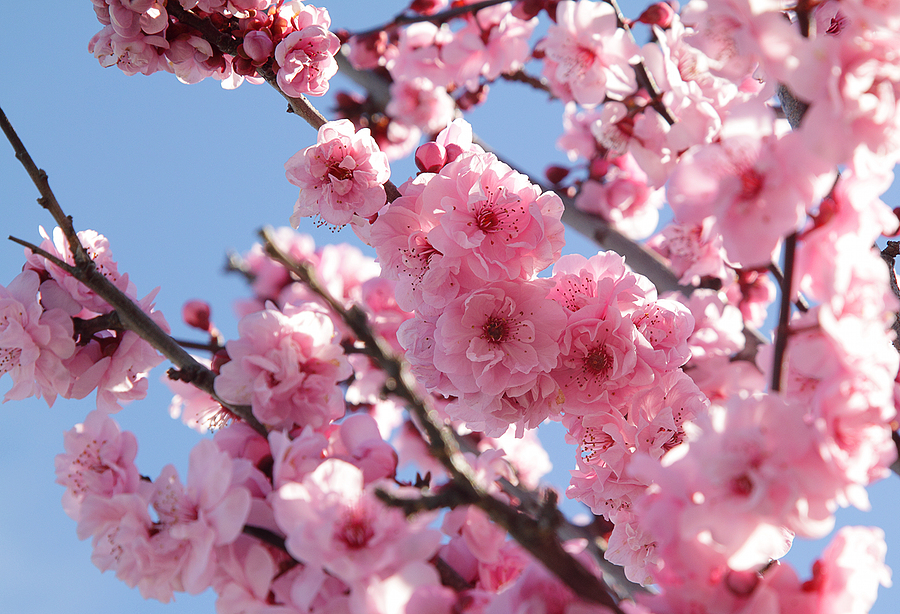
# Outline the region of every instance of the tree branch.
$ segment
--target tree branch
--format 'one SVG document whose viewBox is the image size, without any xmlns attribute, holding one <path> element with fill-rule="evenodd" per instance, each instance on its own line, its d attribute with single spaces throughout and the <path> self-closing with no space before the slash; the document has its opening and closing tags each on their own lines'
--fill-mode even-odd
<svg viewBox="0 0 900 614">
<path fill-rule="evenodd" d="M 357 306 L 347 309 L 329 293 L 318 280 L 314 269 L 308 264 L 295 261 L 278 247 L 270 229 L 264 229 L 261 233 L 266 253 L 281 263 L 327 303 L 370 351 L 371 358 L 386 375 L 385 388 L 405 402 L 408 409 L 417 419 L 425 432 L 430 454 L 443 465 L 458 489 L 497 524 L 505 530 L 582 599 L 606 606 L 618 614 L 623 614 L 607 586 L 576 559 L 564 550 L 555 529 L 548 527 L 504 502 L 495 498 L 480 485 L 459 447 L 454 434 L 440 423 L 429 396 L 419 393 L 418 384 L 403 361 L 395 355 L 383 339 L 377 337 L 369 326 L 365 312 Z"/>
<path fill-rule="evenodd" d="M 116 311 L 123 327 L 134 332 L 159 351 L 177 367 L 190 373 L 192 383 L 198 388 L 209 394 L 230 411 L 243 420 L 265 437 L 267 433 L 265 428 L 253 415 L 250 407 L 227 404 L 217 397 L 213 387 L 214 373 L 198 362 L 160 327 L 155 321 L 99 271 L 78 238 L 73 225 L 71 217 L 66 216 L 49 186 L 47 175 L 43 170 L 38 169 L 4 113 L 0 108 L 0 125 L 15 150 L 17 156 L 41 194 L 38 202 L 48 210 L 62 229 L 75 262 L 75 267 L 64 263 L 62 268 L 68 272 L 76 279 L 92 290 Z M 34 252 L 45 257 L 49 255 L 44 250 L 25 245 Z"/>
<path fill-rule="evenodd" d="M 781 295 L 779 317 L 774 344 L 772 378 L 770 388 L 773 392 L 784 391 L 784 379 L 786 372 L 783 364 L 787 347 L 788 338 L 790 333 L 789 324 L 792 299 L 792 285 L 797 238 L 796 232 L 788 236 L 785 241 L 784 272 L 784 281 L 781 286 Z"/>
<path fill-rule="evenodd" d="M 396 17 L 390 22 L 381 26 L 369 29 L 352 35 L 358 37 L 363 37 L 376 34 L 383 31 L 390 31 L 402 26 L 427 21 L 437 24 L 441 24 L 455 17 L 468 13 L 474 13 L 485 8 L 506 2 L 509 0 L 483 0 L 483 1 L 455 7 L 442 12 L 431 15 L 418 14 L 412 15 L 402 13 Z"/>
</svg>

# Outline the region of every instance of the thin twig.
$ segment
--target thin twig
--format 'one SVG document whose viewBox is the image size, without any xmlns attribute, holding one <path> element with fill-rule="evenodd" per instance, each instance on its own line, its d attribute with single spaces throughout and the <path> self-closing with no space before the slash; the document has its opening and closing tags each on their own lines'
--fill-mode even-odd
<svg viewBox="0 0 900 614">
<path fill-rule="evenodd" d="M 770 388 L 773 392 L 784 391 L 786 371 L 784 362 L 790 330 L 789 325 L 793 288 L 792 282 L 793 278 L 795 256 L 797 243 L 797 232 L 790 234 L 785 240 L 784 249 L 784 281 L 781 287 L 781 294 L 779 318 L 774 344 L 772 376 Z"/>
<path fill-rule="evenodd" d="M 358 37 L 363 37 L 376 34 L 383 31 L 390 31 L 403 26 L 426 21 L 437 24 L 441 24 L 448 21 L 453 18 L 468 13 L 474 13 L 485 8 L 506 2 L 509 0 L 486 0 L 479 2 L 455 7 L 442 12 L 431 15 L 416 14 L 412 15 L 402 13 L 396 17 L 390 22 L 381 26 L 353 34 L 352 35 Z"/>
<path fill-rule="evenodd" d="M 773 262 L 769 266 L 769 272 L 772 273 L 780 287 L 784 287 L 785 281 L 784 273 L 783 272 L 778 264 Z M 805 298 L 798 291 L 794 304 L 798 310 L 804 313 L 808 311 L 810 307 Z"/>
<path fill-rule="evenodd" d="M 652 76 L 647 70 L 645 65 L 642 60 L 632 66 L 635 71 L 636 78 L 639 86 L 646 90 L 650 96 L 651 100 L 651 107 L 670 125 L 676 124 L 676 120 L 666 106 L 662 103 L 662 95 L 655 81 Z M 604 0 L 614 9 L 619 26 L 624 29 L 632 41 L 637 45 L 637 43 L 628 21 L 625 17 L 618 4 L 617 0 Z"/>
</svg>

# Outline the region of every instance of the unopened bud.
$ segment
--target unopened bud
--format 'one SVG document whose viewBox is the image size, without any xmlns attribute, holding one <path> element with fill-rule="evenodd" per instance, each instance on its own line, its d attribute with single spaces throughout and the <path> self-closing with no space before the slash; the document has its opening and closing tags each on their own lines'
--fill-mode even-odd
<svg viewBox="0 0 900 614">
<path fill-rule="evenodd" d="M 675 11 L 671 5 L 665 2 L 659 2 L 648 7 L 636 21 L 650 25 L 656 25 L 664 29 L 669 28 L 674 20 Z"/>
<path fill-rule="evenodd" d="M 204 301 L 198 300 L 190 300 L 185 303 L 182 309 L 182 317 L 185 323 L 194 328 L 204 331 L 209 331 L 211 327 L 210 319 L 211 311 L 209 304 Z"/>
<path fill-rule="evenodd" d="M 570 171 L 568 168 L 556 165 L 550 165 L 545 171 L 545 175 L 550 183 L 557 185 L 561 183 L 566 178 Z"/>
<path fill-rule="evenodd" d="M 443 146 L 435 142 L 426 142 L 417 149 L 415 155 L 415 161 L 417 168 L 423 172 L 436 173 L 448 162 L 447 153 Z"/>
</svg>

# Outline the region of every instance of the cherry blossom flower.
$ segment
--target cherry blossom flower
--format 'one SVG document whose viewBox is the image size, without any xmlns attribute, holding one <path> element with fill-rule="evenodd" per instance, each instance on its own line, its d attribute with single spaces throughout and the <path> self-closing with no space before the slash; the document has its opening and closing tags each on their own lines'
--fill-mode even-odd
<svg viewBox="0 0 900 614">
<path fill-rule="evenodd" d="M 25 399 L 30 396 L 44 397 L 48 405 L 52 405 L 58 393 L 65 396 L 72 377 L 62 362 L 75 352 L 71 317 L 63 309 L 56 308 L 44 310 L 39 301 L 40 278 L 34 271 L 26 270 L 13 279 L 7 287 L 0 286 L 0 376 L 9 372 L 14 384 L 4 397 L 4 401 Z"/>
<path fill-rule="evenodd" d="M 453 387 L 443 391 L 447 394 L 472 393 L 480 392 L 487 397 L 500 394 L 507 389 L 533 383 L 540 372 L 547 372 L 556 367 L 559 337 L 565 324 L 565 314 L 561 307 L 546 297 L 549 287 L 546 282 L 500 282 L 460 297 L 448 305 L 436 322 L 434 366 L 449 378 Z"/>
<path fill-rule="evenodd" d="M 639 48 L 618 25 L 614 9 L 608 3 L 585 0 L 573 1 L 565 0 L 556 5 L 556 23 L 549 28 L 547 36 L 537 47 L 546 54 L 544 75 L 557 84 L 557 90 L 564 88 L 571 91 L 571 96 L 578 104 L 591 106 L 603 102 L 608 92 L 622 96 L 632 93 L 636 88 L 635 76 L 630 64 L 638 60 Z"/>
<path fill-rule="evenodd" d="M 282 9 L 283 13 L 293 11 L 289 21 L 295 30 L 290 33 L 276 45 L 274 57 L 278 67 L 276 78 L 279 86 L 286 95 L 295 97 L 305 95 L 322 96 L 327 92 L 330 78 L 334 76 L 338 69 L 334 56 L 340 47 L 340 42 L 336 35 L 327 30 L 331 24 L 331 19 L 326 9 L 305 5 L 299 2 L 288 2 Z"/>
<path fill-rule="evenodd" d="M 337 383 L 351 376 L 351 368 L 340 346 L 335 341 L 332 321 L 323 308 L 308 303 L 301 306 L 286 305 L 281 312 L 271 305 L 266 310 L 245 316 L 237 325 L 241 337 L 226 344 L 231 361 L 223 365 L 215 382 L 216 393 L 225 400 L 233 403 L 251 405 L 255 416 L 265 424 L 278 428 L 309 425 L 315 428 L 321 428 L 344 414 L 344 397 Z"/>
<path fill-rule="evenodd" d="M 369 489 L 364 489 L 362 470 L 340 459 L 327 459 L 301 482 L 287 482 L 273 495 L 272 504 L 278 525 L 287 535 L 286 548 L 297 559 L 317 566 L 347 582 L 354 582 L 377 574 L 383 576 L 396 572 L 411 562 L 428 560 L 437 549 L 440 534 L 425 528 L 429 521 L 426 514 L 407 520 L 400 509 L 384 507 Z"/>
<path fill-rule="evenodd" d="M 65 453 L 57 455 L 55 459 L 57 482 L 67 488 L 63 496 L 63 508 L 74 521 L 80 521 L 81 504 L 85 497 L 93 495 L 108 498 L 120 493 L 137 493 L 140 476 L 134 462 L 137 452 L 137 440 L 130 431 L 120 431 L 119 426 L 104 412 L 95 409 L 87 417 L 83 423 L 66 432 L 64 439 Z"/>
<path fill-rule="evenodd" d="M 367 127 L 357 132 L 348 119 L 325 123 L 318 131 L 317 145 L 309 147 L 291 157 L 285 164 L 286 176 L 291 183 L 301 188 L 290 223 L 296 228 L 301 217 L 320 215 L 325 222 L 337 226 L 341 226 L 350 222 L 354 215 L 368 217 L 376 213 L 386 202 L 384 183 L 391 177 L 386 155 L 380 151 Z"/>
</svg>

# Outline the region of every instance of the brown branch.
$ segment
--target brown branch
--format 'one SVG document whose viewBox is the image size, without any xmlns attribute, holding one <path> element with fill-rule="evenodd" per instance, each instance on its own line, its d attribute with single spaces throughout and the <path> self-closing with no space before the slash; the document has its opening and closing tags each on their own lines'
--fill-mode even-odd
<svg viewBox="0 0 900 614">
<path fill-rule="evenodd" d="M 651 99 L 651 106 L 669 125 L 673 125 L 676 121 L 662 101 L 662 94 L 659 89 L 652 76 L 647 70 L 642 60 L 632 66 L 635 72 L 638 85 L 647 91 Z M 614 9 L 619 26 L 624 29 L 633 42 L 637 45 L 637 43 L 628 21 L 625 17 L 618 4 L 617 0 L 604 0 Z"/>
<path fill-rule="evenodd" d="M 406 25 L 428 21 L 437 24 L 441 24 L 446 22 L 455 17 L 468 13 L 474 13 L 485 8 L 506 2 L 509 0 L 483 0 L 483 1 L 461 6 L 455 7 L 442 12 L 431 15 L 426 15 L 420 14 L 410 15 L 402 13 L 396 17 L 390 22 L 381 26 L 357 33 L 353 33 L 352 36 L 363 37 L 376 34 L 383 31 L 390 31 Z"/>
<path fill-rule="evenodd" d="M 786 372 L 784 362 L 788 339 L 790 333 L 789 324 L 792 300 L 794 263 L 797 243 L 797 232 L 790 234 L 785 240 L 784 251 L 784 281 L 781 286 L 781 293 L 779 317 L 774 344 L 772 376 L 770 388 L 773 392 L 784 391 L 784 379 Z"/>
<path fill-rule="evenodd" d="M 68 241 L 75 263 L 74 267 L 64 263 L 62 267 L 76 279 L 92 290 L 116 311 L 123 327 L 134 332 L 159 351 L 178 368 L 190 372 L 195 386 L 211 395 L 230 411 L 243 420 L 265 437 L 266 429 L 253 415 L 249 406 L 240 406 L 224 403 L 216 395 L 213 387 L 214 373 L 198 362 L 161 328 L 155 321 L 99 271 L 78 238 L 71 218 L 65 215 L 50 187 L 46 172 L 37 168 L 22 142 L 16 134 L 6 116 L 0 108 L 0 123 L 16 154 L 42 195 L 38 202 L 49 211 L 61 228 Z M 43 250 L 25 245 L 35 253 L 45 257 L 49 255 Z"/>
<path fill-rule="evenodd" d="M 440 423 L 429 396 L 419 393 L 418 385 L 405 363 L 395 355 L 383 339 L 377 337 L 370 327 L 365 313 L 357 305 L 348 309 L 331 295 L 318 280 L 314 268 L 308 264 L 295 261 L 275 244 L 271 229 L 264 229 L 261 233 L 267 255 L 281 263 L 324 300 L 370 351 L 372 359 L 386 374 L 385 388 L 404 402 L 409 410 L 417 419 L 425 432 L 430 454 L 444 466 L 454 483 L 454 488 L 458 489 L 497 524 L 505 530 L 582 599 L 606 606 L 618 614 L 623 614 L 607 586 L 576 559 L 564 550 L 555 530 L 494 497 L 480 485 L 459 447 L 454 434 Z"/>
</svg>

